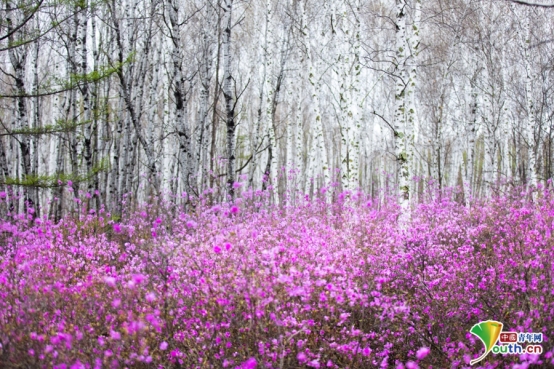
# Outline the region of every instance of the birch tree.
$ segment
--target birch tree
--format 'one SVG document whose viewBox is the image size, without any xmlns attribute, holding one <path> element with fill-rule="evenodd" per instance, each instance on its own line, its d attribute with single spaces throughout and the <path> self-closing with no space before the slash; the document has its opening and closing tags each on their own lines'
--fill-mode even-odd
<svg viewBox="0 0 554 369">
<path fill-rule="evenodd" d="M 225 102 L 225 115 L 227 138 L 227 189 L 230 199 L 234 198 L 235 169 L 235 154 L 236 144 L 235 131 L 236 127 L 235 122 L 235 113 L 236 101 L 233 92 L 232 58 L 231 41 L 233 0 L 224 0 L 223 33 L 223 67 L 224 71 L 223 80 L 223 94 Z"/>
<path fill-rule="evenodd" d="M 411 132 L 406 120 L 406 101 L 407 73 L 406 66 L 408 47 L 406 36 L 406 13 L 408 9 L 408 3 L 404 0 L 396 0 L 396 33 L 395 66 L 396 81 L 395 86 L 394 131 L 394 137 L 395 153 L 397 164 L 397 176 L 399 192 L 399 202 L 404 212 L 408 211 L 409 195 L 409 164 L 410 158 L 406 147 L 411 140 Z"/>
<path fill-rule="evenodd" d="M 191 131 L 189 123 L 187 121 L 187 95 L 185 75 L 183 69 L 183 65 L 182 40 L 180 26 L 181 22 L 179 18 L 179 0 L 171 0 L 168 6 L 169 18 L 171 26 L 172 57 L 173 77 L 173 94 L 175 101 L 175 128 L 178 137 L 180 153 L 179 157 L 181 174 L 181 182 L 184 190 L 190 192 L 191 190 L 191 176 L 193 172 L 192 162 L 191 141 Z"/>
<path fill-rule="evenodd" d="M 308 150 L 307 167 L 308 167 L 306 172 L 307 176 L 305 192 L 309 192 L 311 182 L 317 173 L 321 173 L 324 185 L 328 184 L 330 180 L 330 168 L 324 141 L 322 117 L 320 110 L 321 80 L 319 74 L 319 69 L 315 60 L 315 53 L 312 49 L 311 31 L 307 19 L 306 7 L 301 3 L 302 24 L 301 25 L 302 32 L 305 38 L 305 59 L 307 63 L 307 69 L 308 79 L 312 104 L 312 112 L 311 123 L 313 126 L 313 136 L 311 141 L 311 145 Z"/>
<path fill-rule="evenodd" d="M 532 16 L 531 8 L 525 10 L 521 24 L 521 34 L 520 32 L 521 47 L 523 51 L 523 56 L 525 68 L 525 97 L 528 120 L 524 130 L 524 136 L 528 147 L 527 151 L 529 160 L 529 183 L 532 187 L 536 187 L 538 183 L 535 137 L 535 128 L 536 124 L 535 111 L 535 106 L 533 92 L 533 85 L 534 79 L 532 63 L 533 58 L 531 46 L 531 33 L 530 20 Z"/>
</svg>

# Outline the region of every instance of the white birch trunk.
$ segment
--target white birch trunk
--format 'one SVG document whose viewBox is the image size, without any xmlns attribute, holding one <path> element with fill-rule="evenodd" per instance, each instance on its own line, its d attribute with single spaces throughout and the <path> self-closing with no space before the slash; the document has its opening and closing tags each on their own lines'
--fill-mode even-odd
<svg viewBox="0 0 554 369">
<path fill-rule="evenodd" d="M 171 26 L 172 53 L 173 75 L 173 83 L 175 103 L 175 128 L 179 139 L 180 157 L 180 180 L 183 190 L 187 192 L 191 192 L 192 159 L 191 144 L 191 131 L 187 121 L 187 98 L 185 88 L 185 79 L 182 67 L 181 34 L 179 18 L 179 9 L 178 0 L 172 0 L 169 6 L 169 15 Z"/>
<path fill-rule="evenodd" d="M 415 138 L 418 125 L 418 118 L 416 104 L 417 99 L 416 95 L 417 79 L 417 67 L 419 50 L 420 36 L 421 0 L 413 0 L 413 23 L 411 29 L 411 34 L 408 41 L 410 52 L 409 60 L 408 81 L 406 88 L 407 109 L 406 114 L 406 147 L 408 171 L 408 195 L 410 200 L 412 198 L 413 186 L 414 182 L 413 177 L 415 174 Z"/>
<path fill-rule="evenodd" d="M 464 193 L 466 203 L 466 207 L 470 205 L 470 198 L 473 196 L 475 179 L 474 177 L 475 169 L 475 147 L 477 123 L 479 106 L 478 101 L 478 91 L 476 86 L 479 70 L 477 70 L 471 79 L 470 84 L 470 112 L 467 131 L 468 136 L 467 159 L 467 167 L 465 172 L 466 174 L 464 182 L 464 190 L 467 185 L 467 189 Z M 476 55 L 476 53 L 471 50 L 469 51 Z"/>
<path fill-rule="evenodd" d="M 224 71 L 223 82 L 223 93 L 225 102 L 227 139 L 227 180 L 228 194 L 231 199 L 235 198 L 233 185 L 235 182 L 235 157 L 236 153 L 235 122 L 235 98 L 233 95 L 232 85 L 233 77 L 231 70 L 232 63 L 231 44 L 232 12 L 233 0 L 224 0 L 224 18 L 223 22 L 224 26 L 223 35 L 223 67 Z"/>
<path fill-rule="evenodd" d="M 529 178 L 528 182 L 530 186 L 535 187 L 538 185 L 538 178 L 536 164 L 537 164 L 535 139 L 534 135 L 536 120 L 532 85 L 534 80 L 532 62 L 531 47 L 531 31 L 530 22 L 532 14 L 530 9 L 526 9 L 529 11 L 524 16 L 522 27 L 522 33 L 521 42 L 524 53 L 525 73 L 525 82 L 526 104 L 528 119 L 527 123 L 524 127 L 524 137 L 527 143 L 528 149 L 529 166 L 528 170 L 529 174 Z"/>
<path fill-rule="evenodd" d="M 264 41 L 260 48 L 259 75 L 260 81 L 258 105 L 256 120 L 254 124 L 254 133 L 251 148 L 251 156 L 252 154 L 251 167 L 249 181 L 250 186 L 254 186 L 254 180 L 258 163 L 258 157 L 257 153 L 260 143 L 264 118 L 267 114 L 266 99 L 269 101 L 269 96 L 266 96 L 266 92 L 265 88 L 268 78 L 268 67 L 271 67 L 270 52 L 270 32 L 270 2 L 266 0 L 265 19 L 263 31 L 264 37 Z"/>
<path fill-rule="evenodd" d="M 312 124 L 313 133 L 312 146 L 312 150 L 308 150 L 308 176 L 306 181 L 305 192 L 308 193 L 311 185 L 311 179 L 315 180 L 314 176 L 321 173 L 324 185 L 328 185 L 330 180 L 330 171 L 323 133 L 323 126 L 320 108 L 321 80 L 315 76 L 318 72 L 317 64 L 314 60 L 316 55 L 312 53 L 311 44 L 311 40 L 309 26 L 306 19 L 306 9 L 302 3 L 302 19 L 303 33 L 305 38 L 307 67 L 309 73 L 308 77 L 310 93 L 312 100 L 311 104 L 313 117 Z"/>
<path fill-rule="evenodd" d="M 208 5 L 207 17 L 206 22 L 206 26 L 203 30 L 203 64 L 201 67 L 201 86 L 199 108 L 199 119 L 198 128 L 200 131 L 197 137 L 196 168 L 194 172 L 198 177 L 198 181 L 197 185 L 201 187 L 207 181 L 208 155 L 208 149 L 210 141 L 208 121 L 209 105 L 210 90 L 212 74 L 212 68 L 215 44 L 213 35 L 214 27 L 213 21 L 214 17 L 213 7 Z"/>
<path fill-rule="evenodd" d="M 408 211 L 409 201 L 409 158 L 407 150 L 406 151 L 410 133 L 406 120 L 406 83 L 408 75 L 406 69 L 407 52 L 408 44 L 406 38 L 406 13 L 408 6 L 405 0 L 396 0 L 396 49 L 395 53 L 396 75 L 395 98 L 394 137 L 395 153 L 397 164 L 398 197 L 402 210 L 401 220 L 403 220 Z"/>
</svg>

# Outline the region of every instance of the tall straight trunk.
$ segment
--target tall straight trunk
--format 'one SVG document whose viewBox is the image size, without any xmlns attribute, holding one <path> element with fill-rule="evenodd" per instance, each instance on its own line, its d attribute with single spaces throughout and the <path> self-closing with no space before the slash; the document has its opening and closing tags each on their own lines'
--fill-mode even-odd
<svg viewBox="0 0 554 369">
<path fill-rule="evenodd" d="M 302 65 L 299 65 L 298 68 L 299 72 L 297 76 L 298 79 L 295 84 L 295 102 L 296 106 L 295 123 L 295 168 L 298 174 L 302 173 L 305 168 L 304 161 L 304 139 L 303 110 L 303 106 L 301 96 L 302 89 L 304 82 L 302 78 L 302 70 L 301 72 Z M 296 182 L 300 185 L 300 182 Z"/>
<path fill-rule="evenodd" d="M 473 196 L 475 179 L 474 177 L 475 169 L 475 151 L 476 129 L 479 105 L 478 102 L 478 92 L 476 84 L 476 81 L 478 77 L 479 70 L 477 70 L 471 79 L 470 84 L 470 113 L 467 132 L 468 132 L 467 166 L 465 173 L 464 188 L 465 189 L 467 185 L 467 190 L 464 191 L 464 195 L 467 207 L 469 205 L 470 197 Z"/>
<path fill-rule="evenodd" d="M 225 101 L 225 114 L 227 137 L 227 187 L 229 198 L 234 199 L 234 190 L 233 185 L 235 182 L 235 164 L 236 144 L 235 131 L 236 127 L 235 122 L 235 107 L 236 105 L 232 87 L 233 76 L 231 69 L 232 63 L 231 44 L 232 12 L 233 0 L 225 0 L 224 14 L 223 45 L 223 67 L 224 71 L 223 84 L 223 93 Z"/>
<path fill-rule="evenodd" d="M 143 134 L 141 124 L 141 117 L 144 109 L 143 105 L 147 99 L 143 98 L 146 84 L 146 78 L 149 74 L 149 70 L 152 68 L 151 63 L 150 56 L 152 48 L 154 18 L 158 9 L 159 0 L 151 0 L 147 25 L 146 34 L 142 43 L 142 50 L 137 80 L 138 90 L 135 99 L 138 103 L 137 112 L 137 124 L 134 124 L 135 130 L 135 140 L 139 142 L 143 149 L 146 156 L 146 163 L 149 175 L 152 181 L 148 186 L 152 188 L 154 194 L 159 194 L 159 182 L 157 179 L 158 172 L 155 154 L 154 141 L 149 132 Z M 150 127 L 153 123 L 150 119 L 146 124 Z M 140 153 L 136 152 L 137 159 Z M 157 64 L 154 68 L 159 68 Z"/>
<path fill-rule="evenodd" d="M 6 148 L 4 140 L 4 137 L 0 137 L 0 172 L 4 181 L 10 176 L 6 153 Z M 7 191 L 7 187 L 6 185 L 6 189 Z"/>
<path fill-rule="evenodd" d="M 306 47 L 306 55 L 305 59 L 307 62 L 309 89 L 312 100 L 310 104 L 312 108 L 312 119 L 311 126 L 313 133 L 311 149 L 307 150 L 307 175 L 305 185 L 305 193 L 310 192 L 312 181 L 317 174 L 322 174 L 324 186 L 330 183 L 330 170 L 323 132 L 323 128 L 322 117 L 320 108 L 321 82 L 315 75 L 319 72 L 315 58 L 315 53 L 312 53 L 311 44 L 311 35 L 306 13 L 305 4 L 301 3 L 302 25 L 302 31 Z"/>
<path fill-rule="evenodd" d="M 524 16 L 522 27 L 522 42 L 521 42 L 524 53 L 525 73 L 525 82 L 526 104 L 528 119 L 527 123 L 524 127 L 524 136 L 527 143 L 529 164 L 528 163 L 529 178 L 528 182 L 531 186 L 536 187 L 538 183 L 535 137 L 534 136 L 536 120 L 536 116 L 533 95 L 533 90 L 532 86 L 534 78 L 531 64 L 532 58 L 530 44 L 531 46 L 531 31 L 530 22 L 532 14 L 530 9 L 528 9 Z"/>
<path fill-rule="evenodd" d="M 276 138 L 276 113 L 279 101 L 279 97 L 283 79 L 284 77 L 284 61 L 282 67 L 278 75 L 271 99 L 268 124 L 268 155 L 264 173 L 264 177 L 265 181 L 263 183 L 262 189 L 266 189 L 268 183 L 271 183 L 274 188 L 277 189 L 277 179 L 274 172 L 277 168 L 277 150 L 278 150 Z"/>
<path fill-rule="evenodd" d="M 214 175 L 216 152 L 217 129 L 219 117 L 218 116 L 218 106 L 221 89 L 220 88 L 221 84 L 220 83 L 219 76 L 221 57 L 221 49 L 222 27 L 221 28 L 222 18 L 220 12 L 221 4 L 221 0 L 217 0 L 217 46 L 215 70 L 215 83 L 212 116 L 211 133 L 210 156 L 209 154 L 210 162 L 209 166 L 210 170 L 209 175 L 210 175 L 209 182 L 210 187 L 214 186 L 215 177 Z"/>
<path fill-rule="evenodd" d="M 493 125 L 492 112 L 493 107 L 492 106 L 491 96 L 486 92 L 483 96 L 483 107 L 482 118 L 484 129 L 485 161 L 483 167 L 482 195 L 486 196 L 489 192 L 490 188 L 494 181 L 494 175 L 496 168 L 496 149 L 495 138 L 496 130 Z"/>
<path fill-rule="evenodd" d="M 40 104 L 41 100 L 38 94 L 39 84 L 39 63 L 40 45 L 38 40 L 34 42 L 35 52 L 35 56 L 33 66 L 33 91 L 37 96 L 33 98 L 33 128 L 37 128 L 41 127 L 41 108 Z M 32 158 L 31 169 L 33 173 L 38 174 L 39 172 L 39 157 L 38 152 L 40 147 L 39 136 L 31 137 L 31 150 Z M 39 187 L 36 187 L 29 190 L 33 192 L 33 197 L 36 201 L 35 214 L 39 218 L 41 208 Z"/>
<path fill-rule="evenodd" d="M 131 129 L 131 124 L 129 115 L 125 115 L 123 120 L 122 141 L 120 160 L 119 191 L 120 196 L 124 196 L 128 193 L 130 189 L 130 185 L 132 169 L 132 162 L 131 160 L 134 148 L 132 144 Z M 123 98 L 123 100 L 127 106 L 127 99 Z"/>
<path fill-rule="evenodd" d="M 173 48 L 171 55 L 171 60 L 173 71 L 173 95 L 175 99 L 175 126 L 179 140 L 180 179 L 184 191 L 191 192 L 192 163 L 191 140 L 191 131 L 188 125 L 186 108 L 187 104 L 187 98 L 185 90 L 185 77 L 183 73 L 183 59 L 181 43 L 181 33 L 179 21 L 179 0 L 172 0 L 169 6 L 169 20 L 171 24 L 171 40 Z"/>
<path fill-rule="evenodd" d="M 84 175 L 92 172 L 93 165 L 92 156 L 92 116 L 90 106 L 90 96 L 88 80 L 86 79 L 88 69 L 87 40 L 88 16 L 88 1 L 85 0 L 76 7 L 77 26 L 76 55 L 78 59 L 77 70 L 83 79 L 80 88 L 81 96 L 83 107 L 83 141 L 81 154 L 85 162 L 85 166 L 82 171 Z M 92 188 L 92 181 L 88 181 L 88 188 L 89 192 Z"/>
<path fill-rule="evenodd" d="M 92 90 L 91 94 L 93 99 L 91 117 L 92 115 L 90 143 L 91 149 L 90 155 L 92 163 L 99 161 L 99 153 L 103 152 L 100 146 L 99 139 L 103 131 L 103 127 L 99 127 L 99 121 L 100 113 L 99 109 L 100 101 L 100 85 L 99 81 L 93 81 Z M 93 72 L 98 74 L 99 60 L 99 52 L 97 43 L 96 26 L 96 16 L 95 7 L 91 7 L 91 36 L 92 44 L 93 66 Z M 96 175 L 91 183 L 94 188 L 88 190 L 100 190 L 100 180 L 101 176 L 107 177 L 107 173 L 100 173 Z M 95 193 L 91 193 L 95 199 L 94 203 L 96 210 L 99 210 L 101 206 L 101 196 Z M 109 87 L 109 81 L 105 84 Z M 102 132 L 98 131 L 102 128 Z"/>
<path fill-rule="evenodd" d="M 356 10 L 353 14 L 354 20 L 354 27 L 350 27 L 345 3 L 341 1 L 337 21 L 341 23 L 338 49 L 342 48 L 342 52 L 337 61 L 340 80 L 339 97 L 341 116 L 341 151 L 340 156 L 342 188 L 352 190 L 359 188 L 360 182 L 360 133 L 361 111 L 360 77 L 361 69 L 360 61 L 361 35 L 361 26 L 359 16 L 360 2 L 356 0 L 353 4 Z"/>
<path fill-rule="evenodd" d="M 268 132 L 269 138 L 269 147 L 270 153 L 266 164 L 266 168 L 263 175 L 270 181 L 275 190 L 274 194 L 277 203 L 279 202 L 278 185 L 277 170 L 278 148 L 276 138 L 276 133 L 277 129 L 276 124 L 276 114 L 278 105 L 280 101 L 280 95 L 285 75 L 285 69 L 287 60 L 288 58 L 289 30 L 284 24 L 281 44 L 279 68 L 275 84 L 270 93 L 271 98 L 270 111 L 268 112 L 269 122 Z M 264 189 L 268 182 L 264 182 Z"/>
<path fill-rule="evenodd" d="M 363 114 L 363 96 L 361 91 L 360 76 L 362 71 L 361 66 L 361 22 L 359 17 L 361 5 L 359 0 L 355 2 L 356 6 L 355 20 L 353 34 L 354 39 L 352 40 L 351 52 L 353 56 L 353 62 L 351 70 L 352 82 L 350 89 L 353 121 L 350 133 L 349 141 L 350 177 L 350 181 L 349 185 L 350 189 L 355 190 L 359 188 L 361 176 L 360 169 L 360 159 L 361 125 Z"/>
<path fill-rule="evenodd" d="M 294 125 L 295 121 L 288 120 L 286 127 L 286 133 L 287 137 L 286 142 L 286 175 L 287 185 L 289 182 L 289 172 L 294 168 L 295 162 L 295 158 L 293 153 L 294 147 Z M 291 114 L 294 118 L 294 110 L 290 109 L 292 110 Z M 293 91 L 289 91 L 289 99 L 292 92 Z M 294 106 L 291 103 L 290 106 Z"/>
<path fill-rule="evenodd" d="M 416 103 L 417 101 L 416 92 L 418 72 L 418 60 L 420 37 L 419 38 L 421 11 L 421 0 L 413 0 L 413 22 L 410 36 L 408 40 L 410 54 L 408 66 L 408 79 L 406 89 L 406 97 L 407 101 L 406 112 L 406 145 L 408 172 L 408 194 L 410 201 L 414 193 L 414 182 L 412 179 L 415 174 L 415 142 L 418 125 L 418 119 Z"/>
<path fill-rule="evenodd" d="M 15 100 L 15 113 L 14 129 L 29 129 L 29 120 L 25 96 L 26 92 L 25 84 L 26 72 L 27 47 L 25 46 L 16 49 L 11 47 L 8 51 L 10 62 L 14 71 L 13 76 L 15 82 L 16 92 L 18 96 Z M 31 162 L 31 142 L 28 135 L 21 135 L 17 140 L 19 148 L 20 154 L 19 171 L 22 179 L 33 174 Z M 34 193 L 33 189 L 25 189 L 25 208 L 35 208 L 38 200 L 34 197 Z M 8 15 L 6 20 L 10 43 L 16 42 L 13 35 L 13 19 Z M 10 1 L 6 1 L 5 5 L 9 15 L 13 9 Z"/>
<path fill-rule="evenodd" d="M 63 215 L 64 193 L 64 186 L 58 186 L 55 196 L 57 199 L 54 205 L 52 206 L 50 215 L 56 220 L 60 219 Z M 56 151 L 57 152 L 56 159 L 56 173 L 63 173 L 65 168 L 64 167 L 64 158 L 66 154 L 64 139 L 60 136 L 55 145 Z"/>
<path fill-rule="evenodd" d="M 79 75 L 78 59 L 79 47 L 78 43 L 79 37 L 79 23 L 81 20 L 77 11 L 74 8 L 74 13 L 70 23 L 70 30 L 68 50 L 68 69 L 71 75 Z M 75 176 L 79 176 L 80 160 L 80 156 L 82 152 L 82 141 L 78 133 L 79 127 L 76 127 L 68 133 L 69 153 L 69 162 L 71 169 L 71 174 Z M 69 92 L 67 98 L 67 117 L 73 125 L 79 123 L 82 119 L 80 116 L 80 107 L 77 88 L 72 88 Z M 80 181 L 73 181 L 72 188 L 75 195 L 79 194 L 80 185 Z M 68 202 L 68 208 L 73 209 L 74 203 Z"/>
<path fill-rule="evenodd" d="M 396 48 L 395 55 L 396 75 L 395 98 L 394 133 L 394 141 L 397 166 L 398 195 L 403 214 L 407 213 L 409 202 L 409 158 L 406 145 L 409 140 L 409 130 L 406 120 L 406 82 L 407 78 L 406 63 L 408 45 L 406 41 L 406 13 L 408 6 L 405 0 L 396 0 Z"/>
<path fill-rule="evenodd" d="M 145 137 L 155 157 L 155 130 L 157 117 L 158 103 L 159 98 L 158 91 L 158 86 L 160 82 L 160 68 L 162 61 L 162 47 L 159 46 L 152 60 L 151 70 L 150 87 L 148 97 L 149 98 L 148 117 L 146 128 Z M 160 187 L 160 182 L 159 173 L 157 172 L 158 168 L 154 162 L 153 165 L 155 171 L 151 177 L 151 184 L 155 194 L 158 194 Z"/>
<path fill-rule="evenodd" d="M 65 154 L 65 148 L 64 139 L 62 135 L 58 136 L 51 136 L 49 142 L 48 148 L 49 152 L 49 166 L 47 174 L 52 175 L 57 175 L 64 171 L 63 164 L 63 158 Z M 52 189 L 52 196 L 54 199 L 50 206 L 49 213 L 49 217 L 56 219 L 60 219 L 62 210 L 63 187 L 58 185 Z M 53 95 L 53 101 L 51 115 L 49 121 L 51 125 L 56 125 L 63 116 L 63 101 L 61 106 L 60 104 L 60 94 Z M 56 71 L 59 71 L 59 65 L 55 65 Z"/>
<path fill-rule="evenodd" d="M 269 1 L 266 1 L 264 35 L 264 42 L 260 48 L 261 57 L 260 68 L 260 86 L 256 121 L 254 127 L 254 134 L 251 147 L 252 157 L 249 184 L 252 188 L 258 163 L 257 151 L 262 132 L 262 126 L 264 115 L 264 107 L 266 99 L 266 92 L 265 87 L 268 80 L 268 66 L 271 66 L 271 61 L 270 20 Z"/>
<path fill-rule="evenodd" d="M 351 144 L 351 138 L 354 122 L 354 114 L 350 92 L 351 82 L 350 68 L 351 58 L 349 45 L 351 36 L 344 2 L 340 2 L 340 6 L 337 12 L 332 6 L 332 15 L 336 21 L 335 31 L 331 33 L 334 43 L 334 48 L 337 52 L 335 63 L 336 67 L 335 73 L 337 78 L 335 87 L 338 91 L 339 96 L 338 101 L 340 116 L 339 126 L 341 139 L 340 150 L 340 159 L 339 166 L 341 170 L 341 184 L 343 190 L 350 189 L 351 163 L 350 153 L 352 155 Z"/>
<path fill-rule="evenodd" d="M 213 6 L 208 3 L 207 20 L 207 24 L 203 31 L 203 63 L 200 68 L 201 80 L 201 84 L 199 108 L 199 117 L 196 153 L 195 167 L 193 172 L 198 176 L 198 184 L 201 188 L 206 180 L 208 161 L 207 163 L 209 140 L 210 142 L 208 121 L 210 90 L 212 75 L 213 53 L 214 55 L 213 22 L 215 16 Z"/>
</svg>

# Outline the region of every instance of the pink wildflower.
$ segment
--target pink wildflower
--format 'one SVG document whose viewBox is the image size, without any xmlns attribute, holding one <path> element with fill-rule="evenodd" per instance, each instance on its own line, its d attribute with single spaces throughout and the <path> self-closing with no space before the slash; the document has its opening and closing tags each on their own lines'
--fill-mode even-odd
<svg viewBox="0 0 554 369">
<path fill-rule="evenodd" d="M 255 369 L 257 366 L 257 362 L 255 358 L 249 358 L 248 360 L 241 364 L 240 368 L 243 369 Z"/>
<path fill-rule="evenodd" d="M 104 282 L 108 285 L 112 287 L 114 287 L 116 284 L 116 279 L 113 277 L 107 276 L 105 277 L 104 278 Z"/>
<path fill-rule="evenodd" d="M 427 347 L 423 347 L 419 349 L 416 354 L 417 359 L 422 360 L 430 353 L 430 349 Z"/>
<path fill-rule="evenodd" d="M 121 338 L 121 334 L 117 331 L 112 330 L 110 333 L 110 337 L 114 340 L 120 340 Z"/>
</svg>

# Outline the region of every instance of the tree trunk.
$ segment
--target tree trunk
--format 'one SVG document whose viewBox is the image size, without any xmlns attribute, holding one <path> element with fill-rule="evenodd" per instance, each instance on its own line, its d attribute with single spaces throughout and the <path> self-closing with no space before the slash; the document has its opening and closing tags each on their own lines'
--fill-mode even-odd
<svg viewBox="0 0 554 369">
<path fill-rule="evenodd" d="M 232 88 L 233 88 L 233 77 L 231 69 L 232 64 L 231 43 L 232 13 L 233 0 L 225 0 L 224 14 L 223 45 L 223 67 L 224 71 L 223 84 L 223 93 L 225 101 L 225 112 L 227 139 L 227 189 L 229 197 L 234 199 L 235 168 L 236 141 L 235 134 L 235 111 L 236 103 Z"/>
<path fill-rule="evenodd" d="M 401 206 L 403 215 L 408 211 L 409 199 L 409 155 L 407 151 L 407 145 L 410 140 L 410 136 L 409 128 L 406 121 L 406 84 L 407 76 L 406 69 L 407 51 L 408 45 L 406 38 L 406 11 L 409 9 L 405 0 L 396 0 L 396 50 L 395 55 L 396 77 L 395 100 L 394 133 L 395 154 L 397 163 L 397 175 L 399 194 L 399 202 Z"/>
</svg>

